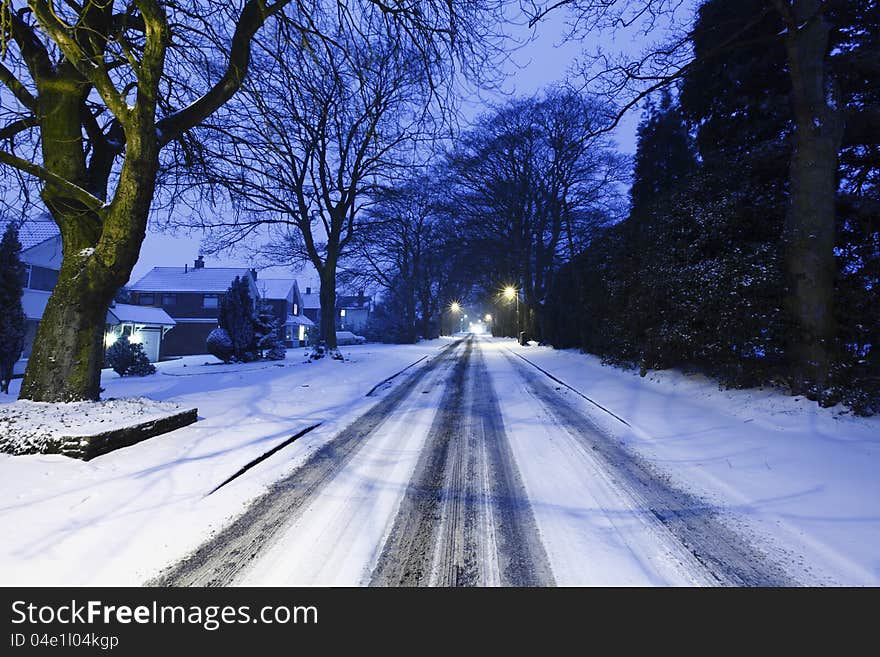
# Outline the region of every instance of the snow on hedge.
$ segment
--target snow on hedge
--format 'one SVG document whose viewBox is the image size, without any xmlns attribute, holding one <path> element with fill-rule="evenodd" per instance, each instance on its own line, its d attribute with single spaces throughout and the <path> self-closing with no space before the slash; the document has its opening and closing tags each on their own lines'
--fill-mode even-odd
<svg viewBox="0 0 880 657">
<path fill-rule="evenodd" d="M 87 402 L 53 403 L 20 400 L 12 403 L 0 405 L 0 451 L 16 455 L 55 452 L 65 438 L 92 435 L 135 425 L 169 416 L 185 408 L 176 403 L 157 401 L 142 397 Z"/>
</svg>

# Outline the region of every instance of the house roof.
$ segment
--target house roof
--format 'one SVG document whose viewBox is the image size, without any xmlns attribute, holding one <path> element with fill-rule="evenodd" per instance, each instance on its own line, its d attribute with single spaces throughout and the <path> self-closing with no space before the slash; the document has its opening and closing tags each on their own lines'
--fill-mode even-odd
<svg viewBox="0 0 880 657">
<path fill-rule="evenodd" d="M 117 303 L 108 310 L 107 317 L 107 324 L 113 324 L 130 323 L 144 325 L 172 326 L 176 324 L 175 320 L 170 317 L 162 308 L 146 306 L 140 306 L 128 304 L 121 304 Z"/>
<path fill-rule="evenodd" d="M 127 304 L 117 304 L 108 310 L 105 322 L 110 325 L 116 325 L 122 323 L 131 323 L 145 325 L 173 326 L 177 323 L 160 308 L 138 306 Z M 48 299 L 51 293 L 46 291 L 26 289 L 22 297 L 22 305 L 27 318 L 38 321 L 42 319 Z"/>
<path fill-rule="evenodd" d="M 199 268 L 201 269 L 178 267 L 155 267 L 135 283 L 129 287 L 130 290 L 140 292 L 168 292 L 223 293 L 228 289 L 235 277 L 248 276 L 253 281 L 250 270 L 246 268 Z"/>
<path fill-rule="evenodd" d="M 302 325 L 308 327 L 314 326 L 314 323 L 307 317 L 303 315 L 296 316 L 288 314 L 286 324 L 295 325 Z"/>
<path fill-rule="evenodd" d="M 285 299 L 289 297 L 296 284 L 295 279 L 275 279 L 261 278 L 256 281 L 256 286 L 261 295 L 265 299 Z"/>
<path fill-rule="evenodd" d="M 43 215 L 39 218 L 26 220 L 19 228 L 19 240 L 22 245 L 22 250 L 25 251 L 50 239 L 60 236 L 60 232 L 57 225 L 45 215 Z M 0 219 L 0 237 L 4 233 L 8 225 L 11 221 L 7 219 Z"/>
<path fill-rule="evenodd" d="M 301 296 L 304 309 L 320 309 L 320 298 L 318 293 L 312 293 L 310 294 L 302 294 Z"/>
<path fill-rule="evenodd" d="M 371 299 L 367 296 L 356 295 L 354 296 L 338 296 L 336 304 L 338 308 L 344 308 L 353 309 L 368 306 Z"/>
</svg>

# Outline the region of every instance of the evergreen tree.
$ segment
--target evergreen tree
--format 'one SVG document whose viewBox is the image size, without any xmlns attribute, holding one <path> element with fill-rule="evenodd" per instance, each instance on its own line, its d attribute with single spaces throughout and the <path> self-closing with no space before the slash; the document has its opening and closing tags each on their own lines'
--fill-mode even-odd
<svg viewBox="0 0 880 657">
<path fill-rule="evenodd" d="M 225 329 L 231 340 L 233 357 L 237 360 L 244 362 L 252 361 L 257 358 L 254 327 L 254 302 L 247 279 L 243 277 L 236 277 L 220 301 L 218 321 L 220 328 Z"/>
<path fill-rule="evenodd" d="M 274 314 L 271 305 L 262 301 L 258 306 L 258 310 L 254 316 L 254 344 L 255 350 L 260 358 L 264 357 L 266 352 L 271 349 L 278 340 L 277 335 L 277 329 Z"/>
<path fill-rule="evenodd" d="M 25 273 L 25 266 L 20 259 L 21 247 L 18 237 L 18 230 L 16 224 L 9 222 L 0 242 L 0 391 L 8 394 L 15 362 L 20 358 L 24 345 L 26 326 L 26 318 L 22 306 L 23 284 Z"/>
<path fill-rule="evenodd" d="M 631 333 L 626 341 L 642 369 L 666 366 L 681 359 L 683 337 L 676 323 L 682 320 L 681 309 L 677 307 L 682 295 L 675 272 L 685 258 L 680 240 L 681 228 L 673 224 L 681 219 L 675 211 L 675 205 L 687 181 L 696 169 L 697 163 L 688 127 L 677 105 L 668 90 L 662 94 L 659 105 L 650 104 L 639 127 L 629 216 L 623 227 L 623 237 L 629 245 L 621 255 L 620 268 L 625 275 L 622 293 L 627 322 L 617 326 L 617 332 L 629 329 Z"/>
</svg>

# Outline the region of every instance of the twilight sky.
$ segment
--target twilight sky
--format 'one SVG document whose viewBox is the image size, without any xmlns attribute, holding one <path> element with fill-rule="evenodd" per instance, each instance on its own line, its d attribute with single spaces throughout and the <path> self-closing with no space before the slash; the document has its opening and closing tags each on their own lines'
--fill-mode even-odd
<svg viewBox="0 0 880 657">
<path fill-rule="evenodd" d="M 463 110 L 466 116 L 475 116 L 485 109 L 488 103 L 504 101 L 508 94 L 529 95 L 554 82 L 565 79 L 567 71 L 580 52 L 581 44 L 572 42 L 562 43 L 565 30 L 564 13 L 558 12 L 547 17 L 538 25 L 536 38 L 512 54 L 512 62 L 506 66 L 507 81 L 500 92 L 484 92 L 465 101 Z M 191 265 L 198 253 L 202 236 L 202 232 L 168 234 L 149 230 L 139 260 L 133 271 L 131 281 L 136 281 L 155 266 L 183 266 L 186 262 Z M 635 130 L 640 116 L 634 111 L 623 120 L 615 134 L 621 151 L 631 153 L 635 152 Z M 219 256 L 206 256 L 206 266 L 250 266 L 250 262 L 243 252 Z M 292 274 L 298 279 L 303 290 L 307 286 L 317 287 L 317 277 L 314 271 L 303 271 Z M 290 269 L 273 268 L 260 273 L 265 277 L 287 277 L 291 275 Z M 635 50 L 632 40 L 621 47 L 609 38 L 605 46 L 615 50 Z M 523 27 L 513 33 L 524 40 L 529 31 Z"/>
</svg>

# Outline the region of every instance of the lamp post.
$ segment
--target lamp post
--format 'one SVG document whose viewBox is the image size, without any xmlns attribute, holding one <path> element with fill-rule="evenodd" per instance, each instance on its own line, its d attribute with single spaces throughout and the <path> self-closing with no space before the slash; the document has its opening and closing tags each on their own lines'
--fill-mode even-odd
<svg viewBox="0 0 880 657">
<path fill-rule="evenodd" d="M 515 319 L 516 326 L 515 329 L 515 333 L 519 333 L 519 290 L 512 286 L 506 286 L 503 291 L 504 296 L 508 301 L 512 301 L 515 299 L 516 304 Z"/>
<path fill-rule="evenodd" d="M 457 301 L 452 301 L 449 306 L 450 312 L 458 316 L 459 323 L 461 323 L 461 319 L 460 314 L 461 310 L 461 306 Z M 454 333 L 454 322 L 452 327 L 452 333 Z"/>
</svg>

